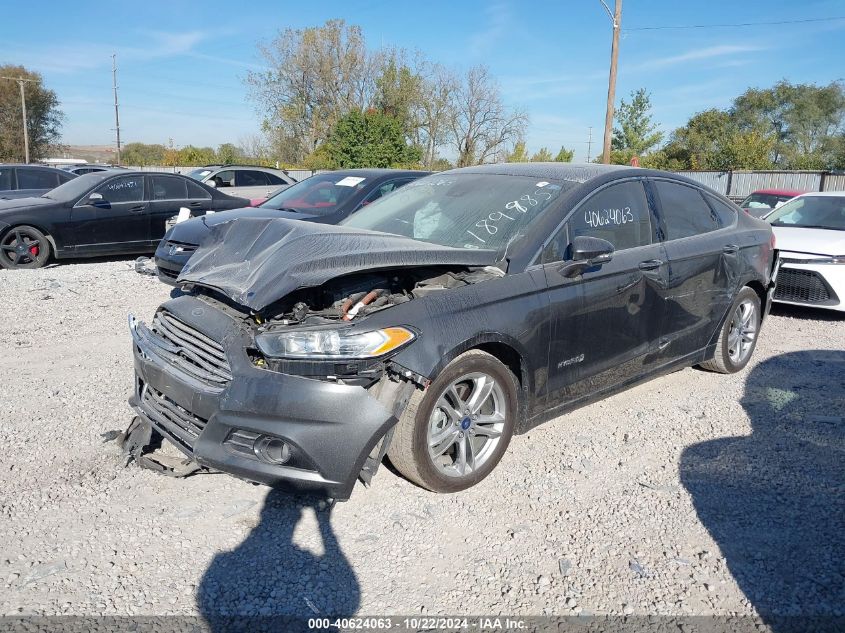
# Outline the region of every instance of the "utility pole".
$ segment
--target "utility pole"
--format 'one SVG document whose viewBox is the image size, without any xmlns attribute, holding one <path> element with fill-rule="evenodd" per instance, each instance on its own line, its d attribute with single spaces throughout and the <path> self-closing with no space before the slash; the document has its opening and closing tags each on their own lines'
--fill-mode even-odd
<svg viewBox="0 0 845 633">
<path fill-rule="evenodd" d="M 119 112 L 116 75 L 116 54 L 112 54 L 113 62 L 113 86 L 114 98 L 116 142 L 117 149 L 116 156 L 116 162 L 119 167 L 121 163 L 120 153 L 121 149 L 119 117 Z"/>
<path fill-rule="evenodd" d="M 27 165 L 30 161 L 29 150 L 29 141 L 27 123 L 27 115 L 24 82 L 29 81 L 34 83 L 38 83 L 38 81 L 33 79 L 21 77 L 0 77 L 2 79 L 17 81 L 19 85 L 21 98 L 22 116 L 23 132 L 24 146 L 25 162 Z"/>
<path fill-rule="evenodd" d="M 588 144 L 587 153 L 587 158 L 586 162 L 589 163 L 591 158 L 592 135 L 592 127 L 591 125 L 588 129 L 588 137 L 587 146 Z"/>
<path fill-rule="evenodd" d="M 616 85 L 619 39 L 619 35 L 621 26 L 622 6 L 622 0 L 615 0 L 615 10 L 612 15 L 609 8 L 604 0 L 599 0 L 611 19 L 613 28 L 613 34 L 607 100 L 602 162 L 606 165 L 610 163 L 611 132 L 614 115 L 615 89 Z"/>
</svg>

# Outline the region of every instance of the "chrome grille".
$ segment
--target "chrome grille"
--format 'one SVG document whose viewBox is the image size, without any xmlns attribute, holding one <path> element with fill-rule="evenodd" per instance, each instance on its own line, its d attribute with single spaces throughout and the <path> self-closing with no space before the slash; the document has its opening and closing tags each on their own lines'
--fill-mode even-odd
<svg viewBox="0 0 845 633">
<path fill-rule="evenodd" d="M 153 414 L 154 420 L 166 430 L 186 448 L 192 451 L 194 443 L 207 424 L 207 420 L 194 415 L 176 403 L 164 394 L 148 385 L 143 385 L 141 395 L 141 404 L 145 409 Z"/>
<path fill-rule="evenodd" d="M 181 321 L 165 310 L 160 310 L 155 316 L 150 330 L 179 350 L 177 351 L 178 363 L 188 372 L 200 378 L 214 382 L 229 382 L 232 377 L 231 369 L 222 346 L 207 336 Z"/>
<path fill-rule="evenodd" d="M 829 303 L 832 298 L 828 286 L 816 272 L 808 270 L 803 270 L 781 267 L 778 273 L 774 298 L 786 301 L 805 303 Z"/>
</svg>

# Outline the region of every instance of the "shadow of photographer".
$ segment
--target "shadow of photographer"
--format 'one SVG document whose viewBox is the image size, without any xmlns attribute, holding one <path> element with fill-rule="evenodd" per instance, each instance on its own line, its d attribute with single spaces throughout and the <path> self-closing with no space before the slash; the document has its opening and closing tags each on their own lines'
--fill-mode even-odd
<svg viewBox="0 0 845 633">
<path fill-rule="evenodd" d="M 294 497 L 277 490 L 271 490 L 265 500 L 259 523 L 241 544 L 231 551 L 217 554 L 207 569 L 197 590 L 198 609 L 212 631 L 303 630 L 308 618 L 319 617 L 323 618 L 348 617 L 357 611 L 360 601 L 360 590 L 357 578 L 338 541 L 331 525 L 332 506 L 321 499 L 310 497 Z M 298 524 L 309 521 L 308 512 L 316 518 L 322 554 L 317 554 L 295 543 L 294 534 Z"/>
<path fill-rule="evenodd" d="M 822 622 L 845 614 L 845 417 L 845 351 L 816 350 L 788 353 L 768 359 L 752 369 L 747 379 L 742 404 L 750 419 L 753 432 L 748 436 L 717 439 L 690 446 L 681 456 L 680 479 L 692 497 L 698 516 L 724 554 L 729 570 L 753 607 L 777 631 L 791 630 L 794 616 L 821 618 Z"/>
</svg>

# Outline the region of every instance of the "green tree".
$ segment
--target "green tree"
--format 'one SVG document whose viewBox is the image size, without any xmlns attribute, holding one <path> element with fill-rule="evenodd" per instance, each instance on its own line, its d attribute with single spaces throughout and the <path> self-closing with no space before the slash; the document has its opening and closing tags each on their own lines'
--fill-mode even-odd
<svg viewBox="0 0 845 633">
<path fill-rule="evenodd" d="M 363 33 L 360 27 L 348 25 L 342 20 L 330 20 L 321 26 L 302 29 L 287 29 L 278 33 L 274 40 L 258 48 L 268 70 L 249 72 L 246 81 L 251 88 L 251 97 L 264 113 L 266 132 L 279 140 L 273 144 L 284 162 L 298 162 L 311 153 L 323 142 L 340 118 L 353 109 L 362 109 L 370 105 L 375 89 L 375 76 L 372 57 L 366 50 Z"/>
<path fill-rule="evenodd" d="M 216 160 L 223 164 L 233 164 L 243 160 L 244 156 L 240 148 L 232 143 L 224 143 L 219 146 L 216 152 Z"/>
<path fill-rule="evenodd" d="M 572 162 L 574 155 L 574 150 L 569 150 L 562 146 L 561 146 L 560 150 L 553 160 L 556 162 Z"/>
<path fill-rule="evenodd" d="M 310 158 L 318 163 L 322 162 L 328 168 L 356 168 L 367 167 L 382 168 L 405 167 L 417 164 L 421 157 L 421 149 L 409 145 L 403 131 L 401 122 L 394 118 L 376 110 L 361 111 L 353 110 L 339 120 L 330 133 L 325 143 L 318 148 Z"/>
<path fill-rule="evenodd" d="M 513 150 L 506 155 L 506 162 L 514 163 L 519 162 L 528 162 L 529 158 L 526 151 L 526 146 L 524 141 L 520 140 L 514 144 Z"/>
<path fill-rule="evenodd" d="M 216 157 L 214 149 L 210 147 L 197 147 L 188 145 L 178 150 L 178 164 L 182 166 L 201 166 L 214 163 L 216 162 Z"/>
<path fill-rule="evenodd" d="M 27 113 L 26 125 L 29 138 L 30 160 L 44 158 L 51 145 L 59 140 L 63 114 L 59 109 L 59 101 L 55 92 L 44 87 L 41 75 L 16 65 L 0 65 L 0 77 L 17 77 L 32 80 L 23 82 Z M 0 161 L 15 162 L 23 162 L 25 155 L 21 101 L 19 82 L 0 78 Z"/>
<path fill-rule="evenodd" d="M 551 153 L 546 147 L 542 147 L 530 158 L 531 162 L 551 162 L 553 158 Z"/>
<path fill-rule="evenodd" d="M 650 112 L 651 108 L 651 103 L 649 95 L 645 89 L 640 89 L 631 93 L 631 101 L 627 102 L 623 99 L 617 109 L 615 115 L 616 125 L 613 130 L 611 145 L 612 150 L 621 150 L 626 154 L 642 156 L 657 147 L 663 139 L 663 134 L 659 130 L 657 124 L 653 122 Z"/>
<path fill-rule="evenodd" d="M 167 148 L 161 144 L 149 144 L 134 142 L 123 146 L 121 150 L 121 162 L 126 165 L 133 166 L 161 165 L 165 164 L 165 155 Z"/>
</svg>

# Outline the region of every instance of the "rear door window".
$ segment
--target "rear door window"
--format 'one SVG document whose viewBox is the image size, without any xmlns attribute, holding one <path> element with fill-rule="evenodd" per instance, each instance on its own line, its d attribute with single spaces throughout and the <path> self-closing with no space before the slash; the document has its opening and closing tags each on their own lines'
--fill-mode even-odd
<svg viewBox="0 0 845 633">
<path fill-rule="evenodd" d="M 262 172 L 267 179 L 270 185 L 284 185 L 289 183 L 287 182 L 278 176 L 278 175 L 266 172 Z"/>
<path fill-rule="evenodd" d="M 657 179 L 654 183 L 660 203 L 661 215 L 666 228 L 666 240 L 681 239 L 713 231 L 722 227 L 722 222 L 715 210 L 708 205 L 699 190 L 690 186 Z"/>
<path fill-rule="evenodd" d="M 236 172 L 236 186 L 266 186 L 270 184 L 266 174 L 264 172 L 252 170 L 241 170 Z"/>
<path fill-rule="evenodd" d="M 186 181 L 180 178 L 169 176 L 152 176 L 152 200 L 182 200 L 187 198 L 187 190 Z"/>
<path fill-rule="evenodd" d="M 58 180 L 56 174 L 43 170 L 23 168 L 17 168 L 18 189 L 52 189 L 58 186 Z"/>
<path fill-rule="evenodd" d="M 11 190 L 13 185 L 12 174 L 12 168 L 0 168 L 0 191 Z"/>
</svg>

